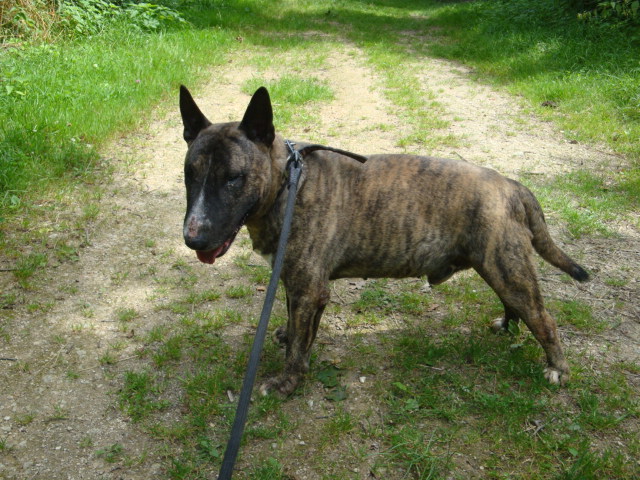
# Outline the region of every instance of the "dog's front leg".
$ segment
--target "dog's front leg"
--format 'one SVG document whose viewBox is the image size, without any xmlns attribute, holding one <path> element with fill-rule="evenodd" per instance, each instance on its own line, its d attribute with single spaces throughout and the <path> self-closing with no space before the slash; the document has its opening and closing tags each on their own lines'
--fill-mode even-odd
<svg viewBox="0 0 640 480">
<path fill-rule="evenodd" d="M 321 317 L 325 307 L 329 300 L 329 293 L 328 284 L 320 288 L 301 290 L 298 285 L 295 289 L 287 289 L 287 303 L 289 316 L 286 333 L 280 328 L 276 334 L 277 339 L 286 345 L 286 354 L 284 372 L 266 381 L 260 388 L 261 393 L 265 394 L 274 391 L 286 396 L 290 395 L 297 387 L 304 376 L 308 372 L 311 349 L 314 342 Z"/>
</svg>

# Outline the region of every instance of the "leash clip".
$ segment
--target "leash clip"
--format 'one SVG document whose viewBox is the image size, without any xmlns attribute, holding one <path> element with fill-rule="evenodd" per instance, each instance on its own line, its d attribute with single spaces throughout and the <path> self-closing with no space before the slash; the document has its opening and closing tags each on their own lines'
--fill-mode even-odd
<svg viewBox="0 0 640 480">
<path fill-rule="evenodd" d="M 303 158 L 299 151 L 294 148 L 296 144 L 289 140 L 285 140 L 285 143 L 289 152 L 289 155 L 287 159 L 287 165 L 292 162 L 293 162 L 295 168 L 302 168 L 302 160 Z"/>
<path fill-rule="evenodd" d="M 303 158 L 302 154 L 297 150 L 293 147 L 297 144 L 288 140 L 284 140 L 289 153 L 284 173 L 285 178 L 286 178 L 291 182 L 291 178 L 294 172 L 300 172 L 303 166 L 302 162 Z"/>
</svg>

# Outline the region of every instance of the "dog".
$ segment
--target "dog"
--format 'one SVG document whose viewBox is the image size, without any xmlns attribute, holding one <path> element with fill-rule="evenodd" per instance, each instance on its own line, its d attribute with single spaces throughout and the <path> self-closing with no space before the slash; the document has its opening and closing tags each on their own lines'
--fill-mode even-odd
<svg viewBox="0 0 640 480">
<path fill-rule="evenodd" d="M 544 307 L 533 259 L 534 250 L 548 262 L 581 282 L 589 279 L 588 273 L 555 245 L 549 234 L 540 204 L 529 189 L 495 171 L 463 161 L 401 154 L 370 155 L 364 165 L 336 152 L 315 151 L 305 158 L 281 277 L 286 291 L 288 323 L 276 331 L 276 338 L 286 346 L 284 371 L 261 385 L 261 392 L 278 392 L 286 396 L 292 393 L 308 371 L 310 354 L 324 308 L 330 300 L 329 281 L 340 278 L 427 277 L 431 285 L 440 284 L 459 271 L 473 268 L 497 294 L 504 307 L 504 316 L 493 323 L 494 330 L 507 330 L 509 323 L 522 319 L 545 351 L 547 364 L 544 375 L 551 384 L 564 384 L 571 375 L 557 334 L 556 323 Z M 184 166 L 187 206 L 182 235 L 188 248 L 195 250 L 199 261 L 211 264 L 228 251 L 241 227 L 246 224 L 254 249 L 271 262 L 276 250 L 286 202 L 284 174 L 288 154 L 283 138 L 275 133 L 271 100 L 264 86 L 254 93 L 240 122 L 212 124 L 200 110 L 188 90 L 180 86 L 180 109 L 188 148 Z"/>
</svg>

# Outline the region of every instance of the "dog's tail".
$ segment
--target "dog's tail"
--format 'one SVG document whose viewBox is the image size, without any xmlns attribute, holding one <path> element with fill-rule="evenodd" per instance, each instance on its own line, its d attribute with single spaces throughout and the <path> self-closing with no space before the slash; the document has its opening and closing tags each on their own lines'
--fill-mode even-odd
<svg viewBox="0 0 640 480">
<path fill-rule="evenodd" d="M 576 280 L 583 282 L 589 280 L 589 274 L 555 244 L 549 233 L 542 209 L 538 201 L 530 190 L 520 184 L 521 190 L 521 199 L 526 210 L 529 228 L 533 235 L 532 242 L 533 246 L 540 256 L 548 262 L 566 273 Z"/>
</svg>

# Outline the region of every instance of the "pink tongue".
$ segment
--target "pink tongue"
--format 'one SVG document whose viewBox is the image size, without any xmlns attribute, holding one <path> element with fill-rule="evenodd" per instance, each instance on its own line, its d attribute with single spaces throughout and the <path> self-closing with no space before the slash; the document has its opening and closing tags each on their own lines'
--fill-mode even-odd
<svg viewBox="0 0 640 480">
<path fill-rule="evenodd" d="M 215 259 L 214 251 L 196 251 L 197 256 L 199 260 L 203 263 L 212 264 L 214 263 Z"/>
<path fill-rule="evenodd" d="M 222 251 L 224 249 L 224 245 L 216 249 L 207 251 L 196 251 L 197 257 L 202 263 L 213 264 L 218 256 Z"/>
</svg>

